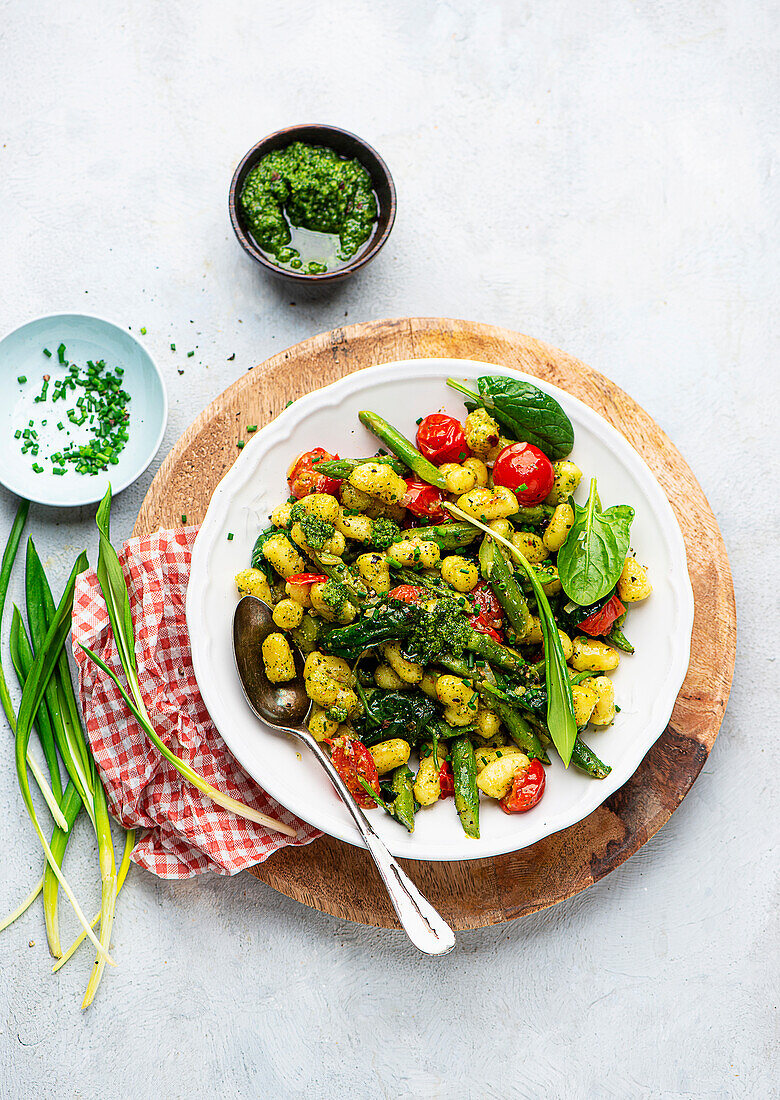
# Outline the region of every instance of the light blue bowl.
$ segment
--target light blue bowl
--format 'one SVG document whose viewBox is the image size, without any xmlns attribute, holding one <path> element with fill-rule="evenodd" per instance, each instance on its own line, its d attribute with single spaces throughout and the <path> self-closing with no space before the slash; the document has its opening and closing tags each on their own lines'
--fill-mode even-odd
<svg viewBox="0 0 780 1100">
<path fill-rule="evenodd" d="M 0 482 L 17 495 L 42 504 L 58 507 L 74 507 L 101 501 L 110 481 L 114 495 L 132 483 L 146 470 L 160 446 L 167 422 L 168 408 L 166 389 L 159 371 L 146 349 L 127 331 L 101 318 L 83 314 L 66 313 L 40 317 L 8 333 L 0 342 Z M 43 375 L 49 373 L 53 382 L 67 371 L 58 363 L 57 348 L 65 343 L 65 358 L 83 368 L 88 360 L 105 360 L 107 368 L 124 368 L 123 386 L 129 394 L 129 437 L 117 464 L 95 475 L 79 474 L 69 467 L 65 475 L 54 475 L 52 463 L 44 456 L 79 438 L 67 418 L 67 409 L 74 406 L 80 391 L 73 391 L 63 400 L 35 404 L 34 399 L 41 391 Z M 14 432 L 26 428 L 32 419 L 42 444 L 37 459 L 21 452 L 22 440 L 14 439 Z M 45 468 L 40 474 L 32 469 L 33 461 Z M 43 353 L 43 347 L 52 351 L 50 360 Z M 60 421 L 66 426 L 63 432 L 56 428 Z M 19 376 L 26 377 L 26 383 L 18 383 Z M 45 417 L 47 426 L 39 426 Z"/>
</svg>

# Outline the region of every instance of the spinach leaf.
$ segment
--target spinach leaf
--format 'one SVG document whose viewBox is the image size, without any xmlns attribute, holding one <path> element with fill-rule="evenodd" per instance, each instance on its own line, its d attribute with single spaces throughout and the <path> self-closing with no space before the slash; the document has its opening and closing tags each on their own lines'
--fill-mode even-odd
<svg viewBox="0 0 780 1100">
<path fill-rule="evenodd" d="M 252 551 L 251 564 L 252 568 L 258 569 L 264 573 L 270 585 L 275 581 L 275 574 L 271 565 L 263 556 L 262 549 L 265 543 L 273 536 L 280 533 L 281 529 L 276 527 L 271 527 L 261 532 L 257 538 Z"/>
<path fill-rule="evenodd" d="M 626 505 L 617 505 L 602 512 L 596 488 L 596 479 L 592 478 L 590 486 L 590 495 L 584 508 L 571 501 L 575 514 L 574 523 L 558 553 L 557 564 L 561 584 L 566 595 L 576 603 L 586 606 L 601 600 L 613 589 L 621 573 L 629 546 L 630 528 L 635 514 L 634 509 Z"/>
<path fill-rule="evenodd" d="M 552 459 L 562 459 L 571 452 L 574 441 L 574 431 L 570 420 L 558 402 L 547 393 L 524 380 L 498 376 L 484 376 L 477 379 L 479 394 L 475 393 L 453 379 L 448 379 L 448 384 L 468 396 L 467 408 L 484 407 L 511 437 L 537 446 Z"/>
<path fill-rule="evenodd" d="M 378 689 L 369 689 L 365 694 L 369 707 L 365 714 L 353 716 L 353 725 L 361 740 L 368 746 L 393 738 L 399 738 L 415 744 L 422 735 L 425 728 L 439 717 L 439 709 L 436 703 L 419 691 L 403 692 L 385 691 Z"/>
</svg>

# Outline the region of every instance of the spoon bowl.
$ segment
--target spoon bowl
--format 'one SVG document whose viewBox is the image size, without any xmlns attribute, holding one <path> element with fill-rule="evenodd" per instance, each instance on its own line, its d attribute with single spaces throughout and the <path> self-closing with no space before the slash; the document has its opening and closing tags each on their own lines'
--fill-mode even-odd
<svg viewBox="0 0 780 1100">
<path fill-rule="evenodd" d="M 304 658 L 299 648 L 290 642 L 295 663 L 296 679 L 280 684 L 273 684 L 266 675 L 261 650 L 264 639 L 277 630 L 269 605 L 254 596 L 244 596 L 236 607 L 233 620 L 233 647 L 237 671 L 246 699 L 256 716 L 273 729 L 293 735 L 308 746 L 326 772 L 351 815 L 376 866 L 401 924 L 414 945 L 426 954 L 441 955 L 451 951 L 455 942 L 454 932 L 423 895 L 388 851 L 330 758 L 305 725 L 311 704 L 305 689 L 303 676 Z"/>
<path fill-rule="evenodd" d="M 295 663 L 296 679 L 285 683 L 273 683 L 267 678 L 260 648 L 268 635 L 277 631 L 270 606 L 254 596 L 243 596 L 235 610 L 233 624 L 233 643 L 237 668 L 247 700 L 257 716 L 273 728 L 287 730 L 304 726 L 311 707 L 311 701 L 306 693 L 303 678 L 304 657 L 296 645 L 291 646 Z"/>
</svg>

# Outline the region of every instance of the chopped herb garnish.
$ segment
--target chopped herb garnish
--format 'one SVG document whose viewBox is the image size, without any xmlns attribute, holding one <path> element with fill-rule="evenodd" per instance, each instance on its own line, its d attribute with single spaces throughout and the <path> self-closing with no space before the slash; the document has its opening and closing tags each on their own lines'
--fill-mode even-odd
<svg viewBox="0 0 780 1100">
<path fill-rule="evenodd" d="M 170 345 L 170 349 L 175 352 L 176 351 L 176 347 L 175 343 L 171 343 Z"/>
<path fill-rule="evenodd" d="M 118 456 L 128 440 L 127 423 L 129 416 L 126 406 L 131 396 L 122 388 L 123 368 L 108 369 L 104 360 L 96 362 L 88 361 L 85 368 L 69 363 L 65 357 L 66 347 L 63 342 L 57 349 L 57 357 L 60 364 L 67 369 L 67 376 L 52 381 L 51 374 L 43 374 L 41 391 L 34 399 L 35 403 L 44 403 L 50 398 L 52 403 L 67 396 L 67 391 L 83 390 L 73 406 L 67 410 L 67 420 L 78 426 L 88 423 L 92 439 L 80 444 L 71 443 L 62 451 L 46 457 L 59 468 L 52 471 L 62 476 L 69 462 L 79 472 L 93 475 L 119 462 Z M 34 430 L 35 420 L 29 420 L 27 428 L 14 438 L 23 438 L 22 452 L 37 456 L 39 452 L 38 433 Z M 48 426 L 48 417 L 40 421 L 41 427 Z M 65 430 L 61 419 L 57 424 L 58 431 Z M 32 468 L 37 472 L 43 472 L 43 466 L 38 471 L 36 462 Z"/>
<path fill-rule="evenodd" d="M 51 358 L 52 354 L 52 352 L 47 348 L 43 348 L 43 353 L 47 358 Z"/>
<path fill-rule="evenodd" d="M 146 327 L 141 327 L 140 330 L 140 334 L 145 335 L 147 334 L 147 330 Z"/>
<path fill-rule="evenodd" d="M 187 514 L 181 514 L 181 524 L 186 525 L 188 520 L 187 519 Z"/>
<path fill-rule="evenodd" d="M 246 431 L 249 433 L 253 433 L 257 431 L 258 429 L 258 425 L 254 424 L 255 425 L 251 425 L 247 426 Z"/>
<path fill-rule="evenodd" d="M 227 535 L 227 541 L 233 541 L 234 536 L 232 532 L 228 532 Z"/>
<path fill-rule="evenodd" d="M 187 353 L 187 357 L 193 357 L 195 353 L 194 350 L 192 350 Z"/>
<path fill-rule="evenodd" d="M 245 441 L 240 439 L 237 443 L 238 450 L 239 449 L 243 449 L 245 445 Z"/>
</svg>

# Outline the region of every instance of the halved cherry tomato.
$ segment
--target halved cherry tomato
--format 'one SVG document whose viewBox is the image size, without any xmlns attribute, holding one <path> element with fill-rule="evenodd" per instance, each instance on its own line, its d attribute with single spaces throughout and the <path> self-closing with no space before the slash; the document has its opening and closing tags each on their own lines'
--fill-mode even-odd
<svg viewBox="0 0 780 1100">
<path fill-rule="evenodd" d="M 338 497 L 342 481 L 317 472 L 317 463 L 337 459 L 338 455 L 332 454 L 319 447 L 303 453 L 293 462 L 288 471 L 288 481 L 291 492 L 298 500 L 314 492 L 327 493 Z"/>
<path fill-rule="evenodd" d="M 523 506 L 535 505 L 544 500 L 552 490 L 554 479 L 554 469 L 548 457 L 536 446 L 522 441 L 505 447 L 496 458 L 493 469 L 493 484 L 510 488 Z"/>
<path fill-rule="evenodd" d="M 287 582 L 294 585 L 310 585 L 327 581 L 327 576 L 323 574 L 306 573 L 302 573 L 288 577 Z"/>
<path fill-rule="evenodd" d="M 601 608 L 579 623 L 577 629 L 591 636 L 606 635 L 616 620 L 625 613 L 625 608 L 617 595 L 613 595 Z"/>
<path fill-rule="evenodd" d="M 454 779 L 451 768 L 449 763 L 446 760 L 441 762 L 439 772 L 440 794 L 442 798 L 454 796 Z"/>
<path fill-rule="evenodd" d="M 426 588 L 407 584 L 403 584 L 392 589 L 388 593 L 388 598 L 394 599 L 411 604 L 417 603 L 424 599 L 430 598 L 430 593 Z"/>
<path fill-rule="evenodd" d="M 476 605 L 475 613 L 468 620 L 473 629 L 480 633 L 486 634 L 500 642 L 504 641 L 502 632 L 503 624 L 503 613 L 500 605 L 491 588 L 481 581 L 470 594 Z"/>
<path fill-rule="evenodd" d="M 450 518 L 441 506 L 442 494 L 436 487 L 411 479 L 406 479 L 407 490 L 404 496 L 400 501 L 401 505 L 417 516 L 438 522 Z"/>
<path fill-rule="evenodd" d="M 456 418 L 443 414 L 436 413 L 426 416 L 419 425 L 416 436 L 417 447 L 426 458 L 438 467 L 444 463 L 461 462 L 470 455 L 463 426 Z"/>
<path fill-rule="evenodd" d="M 511 789 L 500 801 L 501 808 L 507 813 L 521 813 L 526 812 L 538 804 L 545 790 L 546 776 L 542 764 L 537 760 L 533 760 L 527 769 L 515 776 Z"/>
<path fill-rule="evenodd" d="M 378 795 L 380 790 L 377 768 L 373 757 L 367 747 L 358 739 L 343 738 L 328 742 L 332 745 L 331 760 L 350 791 L 361 807 L 368 808 L 376 805 L 359 782 L 358 777 L 363 778 Z"/>
</svg>

